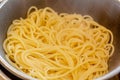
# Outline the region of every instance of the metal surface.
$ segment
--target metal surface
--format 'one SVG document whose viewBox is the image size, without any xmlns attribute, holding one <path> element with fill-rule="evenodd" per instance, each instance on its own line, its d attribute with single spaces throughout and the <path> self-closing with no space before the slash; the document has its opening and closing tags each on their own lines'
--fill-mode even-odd
<svg viewBox="0 0 120 80">
<path fill-rule="evenodd" d="M 19 71 L 13 67 L 7 62 L 5 57 L 5 53 L 2 46 L 3 40 L 4 40 L 6 36 L 6 32 L 9 26 L 12 22 L 14 19 L 18 19 L 21 17 L 25 17 L 27 11 L 30 6 L 37 6 L 38 8 L 42 8 L 48 6 L 52 8 L 56 11 L 58 12 L 75 13 L 79 13 L 83 15 L 88 15 L 92 16 L 95 20 L 96 21 L 101 24 L 105 26 L 113 32 L 114 36 L 114 40 L 115 50 L 114 54 L 111 58 L 109 62 L 109 73 L 97 79 L 102 80 L 107 79 L 115 75 L 120 72 L 120 2 L 117 0 L 8 0 L 0 10 L 0 61 L 3 66 L 11 72 L 16 75 L 22 78 L 23 79 L 30 79 L 32 78 L 28 76 Z"/>
<path fill-rule="evenodd" d="M 0 0 L 0 8 L 2 8 L 2 6 L 9 0 Z"/>
</svg>

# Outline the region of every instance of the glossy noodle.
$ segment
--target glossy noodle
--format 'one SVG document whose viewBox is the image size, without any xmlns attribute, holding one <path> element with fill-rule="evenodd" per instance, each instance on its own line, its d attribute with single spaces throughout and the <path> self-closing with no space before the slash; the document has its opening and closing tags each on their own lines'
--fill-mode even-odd
<svg viewBox="0 0 120 80">
<path fill-rule="evenodd" d="M 113 53 L 114 51 L 113 40 L 113 36 L 112 32 L 103 26 L 94 21 L 93 18 L 88 15 L 83 16 L 79 14 L 58 13 L 56 12 L 52 9 L 48 7 L 41 9 L 37 9 L 37 8 L 33 6 L 28 10 L 26 18 L 21 18 L 13 21 L 13 22 L 10 26 L 7 32 L 7 36 L 3 44 L 4 49 L 6 52 L 6 57 L 9 62 L 18 69 L 31 76 L 40 80 L 91 80 L 99 77 L 107 73 L 108 71 L 108 61 L 110 57 Z"/>
</svg>

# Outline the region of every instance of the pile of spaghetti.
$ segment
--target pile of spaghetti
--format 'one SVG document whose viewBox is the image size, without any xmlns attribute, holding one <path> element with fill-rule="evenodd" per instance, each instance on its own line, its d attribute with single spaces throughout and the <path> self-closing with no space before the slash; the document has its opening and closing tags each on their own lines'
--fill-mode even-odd
<svg viewBox="0 0 120 80">
<path fill-rule="evenodd" d="M 112 32 L 103 26 L 94 21 L 93 18 L 88 15 L 82 16 L 79 14 L 75 14 L 61 13 L 59 14 L 50 8 L 48 7 L 41 9 L 37 9 L 36 7 L 32 6 L 28 11 L 26 19 L 22 18 L 13 21 L 7 32 L 7 36 L 3 44 L 4 50 L 7 52 L 6 57 L 9 62 L 18 69 L 31 76 L 38 79 L 43 80 L 91 80 L 95 78 L 99 77 L 107 73 L 108 71 L 108 61 L 110 57 L 113 53 L 114 51 L 113 40 L 113 36 Z"/>
</svg>

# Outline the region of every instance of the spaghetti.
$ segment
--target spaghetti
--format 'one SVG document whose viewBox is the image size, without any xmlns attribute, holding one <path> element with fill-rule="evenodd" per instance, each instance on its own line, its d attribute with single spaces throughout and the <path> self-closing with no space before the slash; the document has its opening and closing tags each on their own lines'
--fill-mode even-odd
<svg viewBox="0 0 120 80">
<path fill-rule="evenodd" d="M 79 14 L 73 14 L 61 13 L 59 14 L 53 10 L 51 8 L 47 7 L 43 9 L 37 9 L 36 7 L 32 6 L 28 11 L 27 16 L 25 19 L 21 18 L 13 21 L 7 32 L 7 37 L 4 42 L 3 45 L 4 49 L 7 53 L 6 57 L 10 63 L 18 69 L 31 76 L 38 79 L 43 80 L 91 80 L 95 78 L 99 77 L 107 73 L 108 71 L 108 61 L 110 57 L 113 53 L 114 51 L 113 40 L 113 36 L 112 32 L 103 26 L 94 21 L 93 18 L 88 15 L 82 16 Z"/>
</svg>

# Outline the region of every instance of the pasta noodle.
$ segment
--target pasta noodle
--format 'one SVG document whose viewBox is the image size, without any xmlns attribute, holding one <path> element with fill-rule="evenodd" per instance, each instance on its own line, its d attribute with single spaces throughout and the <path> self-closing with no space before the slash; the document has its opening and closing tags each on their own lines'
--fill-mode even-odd
<svg viewBox="0 0 120 80">
<path fill-rule="evenodd" d="M 113 36 L 112 32 L 103 26 L 94 21 L 93 18 L 88 15 L 82 16 L 79 14 L 75 14 L 61 13 L 59 14 L 52 9 L 48 7 L 41 9 L 37 9 L 37 8 L 33 6 L 28 10 L 27 15 L 26 19 L 22 18 L 18 19 L 13 21 L 13 22 L 10 26 L 7 32 L 7 36 L 3 44 L 4 50 L 7 52 L 6 57 L 10 63 L 18 69 L 31 76 L 40 80 L 91 80 L 99 77 L 107 73 L 108 71 L 108 61 L 110 57 L 113 53 L 114 51 L 113 40 Z"/>
</svg>

